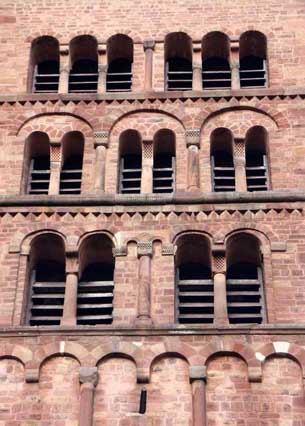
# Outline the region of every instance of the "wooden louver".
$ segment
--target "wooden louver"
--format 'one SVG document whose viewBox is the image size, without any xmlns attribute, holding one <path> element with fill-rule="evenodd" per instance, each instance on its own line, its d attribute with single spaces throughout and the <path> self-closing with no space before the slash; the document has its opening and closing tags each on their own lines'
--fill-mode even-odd
<svg viewBox="0 0 305 426">
<path fill-rule="evenodd" d="M 28 185 L 27 192 L 29 194 L 34 194 L 39 195 L 44 194 L 48 194 L 50 178 L 50 164 L 49 157 L 38 157 L 31 160 L 30 164 Z"/>
<path fill-rule="evenodd" d="M 178 58 L 174 58 L 169 60 L 166 65 L 166 90 L 173 91 L 177 91 L 192 90 L 192 86 L 193 74 L 191 62 L 187 61 L 188 60 Z"/>
<path fill-rule="evenodd" d="M 254 323 L 258 324 L 262 323 L 264 315 L 263 308 L 263 285 L 262 272 L 261 268 L 251 267 L 250 265 L 248 274 L 243 266 L 243 273 L 231 274 L 229 272 L 226 284 L 227 292 L 227 301 L 229 322 L 232 324 L 250 324 Z"/>
<path fill-rule="evenodd" d="M 210 274 L 194 274 L 193 271 L 197 269 L 197 265 L 189 265 L 186 267 L 182 267 L 177 270 L 177 318 L 179 323 L 184 324 L 206 324 L 213 323 L 214 309 L 214 301 L 213 280 L 207 276 Z M 192 273 L 187 273 L 189 269 Z"/>
<path fill-rule="evenodd" d="M 170 155 L 163 154 L 157 155 L 154 160 L 153 175 L 153 193 L 170 193 L 174 192 L 175 184 L 175 157 Z"/>
<path fill-rule="evenodd" d="M 79 283 L 78 288 L 77 311 L 77 324 L 82 325 L 112 324 L 113 298 L 114 283 L 113 280 L 113 268 L 109 267 L 109 265 L 95 264 L 96 265 L 91 265 L 83 275 Z"/>
<path fill-rule="evenodd" d="M 64 276 L 54 276 L 54 270 L 56 265 L 42 265 L 32 272 L 31 281 L 31 285 L 30 304 L 28 312 L 28 321 L 31 326 L 59 325 L 63 313 L 63 309 L 65 289 L 65 283 Z M 50 277 L 48 281 L 48 276 Z"/>
<path fill-rule="evenodd" d="M 260 58 L 256 57 L 245 57 L 240 64 L 240 84 L 241 88 L 263 87 L 267 87 L 267 74 L 266 61 Z"/>
<path fill-rule="evenodd" d="M 82 156 L 74 156 L 76 157 L 71 157 L 66 160 L 62 168 L 60 178 L 60 194 L 81 194 L 82 165 Z"/>
<path fill-rule="evenodd" d="M 248 153 L 246 161 L 246 168 L 247 190 L 250 191 L 264 191 L 268 190 L 268 168 L 267 159 L 266 155 L 258 153 Z"/>
<path fill-rule="evenodd" d="M 120 176 L 119 187 L 119 192 L 123 194 L 137 194 L 141 192 L 141 181 L 142 169 L 141 156 L 137 155 L 126 155 L 121 158 Z"/>
<path fill-rule="evenodd" d="M 216 155 L 211 155 L 212 183 L 213 189 L 215 192 L 226 191 L 235 191 L 235 170 L 232 158 L 225 158 L 225 153 L 224 156 Z"/>
</svg>

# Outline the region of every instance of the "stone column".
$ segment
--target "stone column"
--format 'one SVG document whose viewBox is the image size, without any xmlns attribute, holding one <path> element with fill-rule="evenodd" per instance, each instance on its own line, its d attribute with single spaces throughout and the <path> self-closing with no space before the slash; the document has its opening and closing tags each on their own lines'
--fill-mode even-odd
<svg viewBox="0 0 305 426">
<path fill-rule="evenodd" d="M 66 254 L 66 276 L 65 295 L 64 300 L 63 315 L 61 321 L 61 325 L 66 326 L 75 326 L 77 323 L 77 304 L 78 282 L 78 272 L 79 268 L 78 261 L 78 252 L 77 247 L 73 248 L 67 249 Z"/>
<path fill-rule="evenodd" d="M 61 145 L 59 141 L 51 141 L 50 144 L 50 173 L 49 192 L 48 190 L 49 195 L 58 195 L 59 193 L 60 182 L 61 162 Z"/>
<path fill-rule="evenodd" d="M 230 60 L 231 68 L 231 86 L 232 90 L 236 90 L 240 89 L 240 85 L 239 62 L 239 40 L 238 38 L 234 38 L 232 39 L 231 40 L 231 46 L 230 44 L 231 50 Z"/>
<path fill-rule="evenodd" d="M 60 46 L 60 68 L 59 87 L 58 92 L 62 94 L 68 93 L 69 77 L 70 68 L 69 65 L 69 46 L 67 45 L 64 45 Z"/>
<path fill-rule="evenodd" d="M 152 193 L 153 191 L 153 141 L 143 141 L 142 162 L 142 166 L 141 189 L 141 193 Z"/>
<path fill-rule="evenodd" d="M 97 384 L 98 380 L 98 374 L 97 367 L 80 367 L 80 411 L 79 426 L 92 426 L 93 422 L 94 408 L 94 396 L 95 388 Z"/>
<path fill-rule="evenodd" d="M 95 170 L 95 176 L 94 187 L 95 193 L 103 193 L 105 190 L 105 180 L 106 158 L 107 150 L 108 146 L 109 132 L 107 131 L 94 132 L 94 139 L 95 137 L 94 143 L 96 155 Z"/>
<path fill-rule="evenodd" d="M 187 191 L 199 191 L 200 187 L 199 150 L 200 146 L 200 129 L 191 129 L 186 131 L 186 141 L 188 153 L 187 154 Z"/>
<path fill-rule="evenodd" d="M 98 50 L 98 75 L 99 73 L 98 80 L 98 93 L 105 93 L 106 91 L 106 87 L 107 67 L 107 60 L 106 49 L 106 45 L 99 45 Z"/>
<path fill-rule="evenodd" d="M 138 256 L 139 260 L 138 279 L 138 308 L 136 322 L 137 325 L 152 325 L 151 312 L 151 262 L 153 251 L 152 242 L 138 242 Z"/>
<path fill-rule="evenodd" d="M 189 369 L 190 378 L 192 389 L 193 420 L 192 426 L 206 426 L 207 422 L 206 417 L 206 388 L 205 390 L 206 382 L 206 370 L 205 366 L 190 366 Z"/>
<path fill-rule="evenodd" d="M 226 281 L 226 268 L 225 247 L 221 244 L 212 247 L 213 262 L 214 284 L 214 326 L 225 326 L 229 324 L 227 308 Z"/>
<path fill-rule="evenodd" d="M 245 166 L 246 168 L 245 153 L 245 146 L 244 139 L 240 138 L 235 138 L 234 143 L 234 154 L 235 176 L 235 187 L 237 192 L 243 192 L 247 191 L 246 171 Z"/>
<path fill-rule="evenodd" d="M 194 91 L 201 91 L 203 90 L 202 81 L 202 64 L 200 63 L 193 63 L 193 87 L 192 87 Z"/>
<path fill-rule="evenodd" d="M 153 88 L 153 53 L 155 46 L 155 41 L 151 39 L 144 40 L 143 45 L 143 46 L 145 54 L 145 71 L 144 86 L 144 90 L 147 91 L 151 91 Z"/>
</svg>

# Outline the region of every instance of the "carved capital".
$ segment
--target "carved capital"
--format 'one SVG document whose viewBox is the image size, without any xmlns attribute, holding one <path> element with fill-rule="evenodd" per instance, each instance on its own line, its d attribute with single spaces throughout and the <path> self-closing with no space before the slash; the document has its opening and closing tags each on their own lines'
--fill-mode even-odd
<svg viewBox="0 0 305 426">
<path fill-rule="evenodd" d="M 68 255 L 66 251 L 67 258 L 66 261 L 66 274 L 70 274 L 70 273 L 74 274 L 78 274 L 79 266 L 78 258 L 77 253 L 70 251 L 72 252 Z"/>
<path fill-rule="evenodd" d="M 190 381 L 199 380 L 206 380 L 206 366 L 200 365 L 196 365 L 198 366 L 190 366 L 189 369 L 189 373 Z"/>
<path fill-rule="evenodd" d="M 154 50 L 155 46 L 155 40 L 151 39 L 147 39 L 143 41 L 143 46 L 145 52 L 148 49 Z"/>
<path fill-rule="evenodd" d="M 94 144 L 95 148 L 99 146 L 103 146 L 107 148 L 109 143 L 109 131 L 97 131 L 95 132 L 94 133 Z"/>
<path fill-rule="evenodd" d="M 249 382 L 262 382 L 262 368 L 259 366 L 255 367 L 249 366 L 248 369 L 248 378 Z"/>
<path fill-rule="evenodd" d="M 127 251 L 127 247 L 125 244 L 124 246 L 118 247 L 116 247 L 112 249 L 113 255 L 115 257 L 122 257 L 127 256 L 128 250 Z"/>
<path fill-rule="evenodd" d="M 176 246 L 173 244 L 163 244 L 162 247 L 162 255 L 165 256 L 172 256 L 174 255 L 176 250 Z"/>
<path fill-rule="evenodd" d="M 148 256 L 152 257 L 153 253 L 153 247 L 152 242 L 138 242 L 137 246 L 138 250 L 138 257 L 144 256 Z"/>
<path fill-rule="evenodd" d="M 91 383 L 95 386 L 97 385 L 98 381 L 98 371 L 97 367 L 80 367 L 79 380 L 81 384 L 87 383 Z"/>
<path fill-rule="evenodd" d="M 25 370 L 25 379 L 26 383 L 38 383 L 39 381 L 39 368 L 32 369 L 28 368 L 26 369 Z"/>
<path fill-rule="evenodd" d="M 194 145 L 198 147 L 199 149 L 200 143 L 200 129 L 189 129 L 187 130 L 186 131 L 186 143 L 187 147 Z"/>
<path fill-rule="evenodd" d="M 64 45 L 60 45 L 59 50 L 61 56 L 67 56 L 69 53 L 69 45 L 67 44 L 62 44 Z"/>
</svg>

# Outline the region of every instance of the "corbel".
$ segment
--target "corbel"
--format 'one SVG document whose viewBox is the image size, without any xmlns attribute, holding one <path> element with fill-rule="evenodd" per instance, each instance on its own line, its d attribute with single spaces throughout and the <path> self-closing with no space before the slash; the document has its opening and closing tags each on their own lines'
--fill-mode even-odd
<svg viewBox="0 0 305 426">
<path fill-rule="evenodd" d="M 39 381 L 39 368 L 26 368 L 25 371 L 25 379 L 26 383 L 38 383 Z"/>
</svg>

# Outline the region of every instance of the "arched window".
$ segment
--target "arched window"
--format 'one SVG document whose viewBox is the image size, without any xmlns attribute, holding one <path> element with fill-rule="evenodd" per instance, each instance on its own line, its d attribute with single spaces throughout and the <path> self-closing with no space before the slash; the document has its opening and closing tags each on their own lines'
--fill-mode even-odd
<svg viewBox="0 0 305 426">
<path fill-rule="evenodd" d="M 219 128 L 214 130 L 211 136 L 211 160 L 212 182 L 213 191 L 217 192 L 222 191 L 235 191 L 235 172 L 233 154 L 233 138 L 232 133 L 227 129 L 223 128 Z"/>
<path fill-rule="evenodd" d="M 226 285 L 227 291 L 227 301 L 229 322 L 232 324 L 262 323 L 265 317 L 264 312 L 263 278 L 262 265 L 262 257 L 259 240 L 254 236 L 246 233 L 242 233 L 230 238 L 227 245 L 227 281 Z"/>
<path fill-rule="evenodd" d="M 36 237 L 32 242 L 29 260 L 29 270 L 30 290 L 26 322 L 32 326 L 39 325 L 59 325 L 63 313 L 63 309 L 65 289 L 65 252 L 63 240 L 55 234 L 47 233 Z"/>
<path fill-rule="evenodd" d="M 246 156 L 246 167 L 247 189 L 249 191 L 265 191 L 269 189 L 269 178 L 267 154 L 267 131 L 263 127 L 259 126 L 253 126 L 247 133 L 245 142 Z"/>
<path fill-rule="evenodd" d="M 77 324 L 84 325 L 109 324 L 112 322 L 114 277 L 114 258 L 112 252 L 113 244 L 109 237 L 103 234 L 97 234 L 86 238 L 83 242 L 80 248 L 80 280 L 78 288 L 77 319 Z"/>
<path fill-rule="evenodd" d="M 166 90 L 192 90 L 192 80 L 193 76 L 192 65 L 192 40 L 186 33 L 180 32 L 175 32 L 167 35 L 165 39 L 165 58 L 166 68 L 165 72 L 166 80 Z"/>
<path fill-rule="evenodd" d="M 132 83 L 132 74 L 133 52 L 133 42 L 131 38 L 122 34 L 117 34 L 109 39 L 107 43 L 107 48 L 108 64 L 106 88 L 107 92 L 120 92 L 131 91 Z"/>
<path fill-rule="evenodd" d="M 202 42 L 202 75 L 203 89 L 222 89 L 231 88 L 231 72 L 229 60 L 230 54 L 230 44 L 228 36 L 220 32 L 212 32 L 203 37 Z"/>
<path fill-rule="evenodd" d="M 96 93 L 98 84 L 98 65 L 97 42 L 94 37 L 87 35 L 83 35 L 74 38 L 70 43 L 70 50 L 71 68 L 69 78 L 69 93 Z"/>
<path fill-rule="evenodd" d="M 256 31 L 249 31 L 242 34 L 240 38 L 240 84 L 241 88 L 263 87 L 267 87 L 267 41 L 265 35 Z"/>
<path fill-rule="evenodd" d="M 141 192 L 142 161 L 142 153 L 141 140 L 140 136 L 138 132 L 134 130 L 126 130 L 121 134 L 120 139 L 120 162 L 119 185 L 119 192 L 123 194 L 136 194 Z"/>
<path fill-rule="evenodd" d="M 180 237 L 177 242 L 177 250 L 175 259 L 176 271 L 176 313 L 178 322 L 182 324 L 202 324 L 213 323 L 214 305 L 214 298 L 213 283 L 211 269 L 211 250 L 209 241 L 204 237 L 198 234 L 188 234 Z"/>
<path fill-rule="evenodd" d="M 175 188 L 175 137 L 174 133 L 170 130 L 166 129 L 162 129 L 156 133 L 154 140 L 153 181 L 153 193 L 170 193 L 174 192 Z"/>
<path fill-rule="evenodd" d="M 25 145 L 24 178 L 24 192 L 28 194 L 36 194 L 34 195 L 48 194 L 50 178 L 50 147 L 48 135 L 42 132 L 33 132 L 29 137 Z"/>
<path fill-rule="evenodd" d="M 82 134 L 77 131 L 72 131 L 65 135 L 63 141 L 62 150 L 63 160 L 61 172 L 60 177 L 60 194 L 80 194 L 81 192 L 82 169 L 83 161 L 84 139 Z"/>
<path fill-rule="evenodd" d="M 59 44 L 57 40 L 50 36 L 42 36 L 32 42 L 31 51 L 31 73 L 32 77 L 31 81 L 32 85 L 31 90 L 36 93 L 58 93 L 59 77 Z"/>
</svg>

